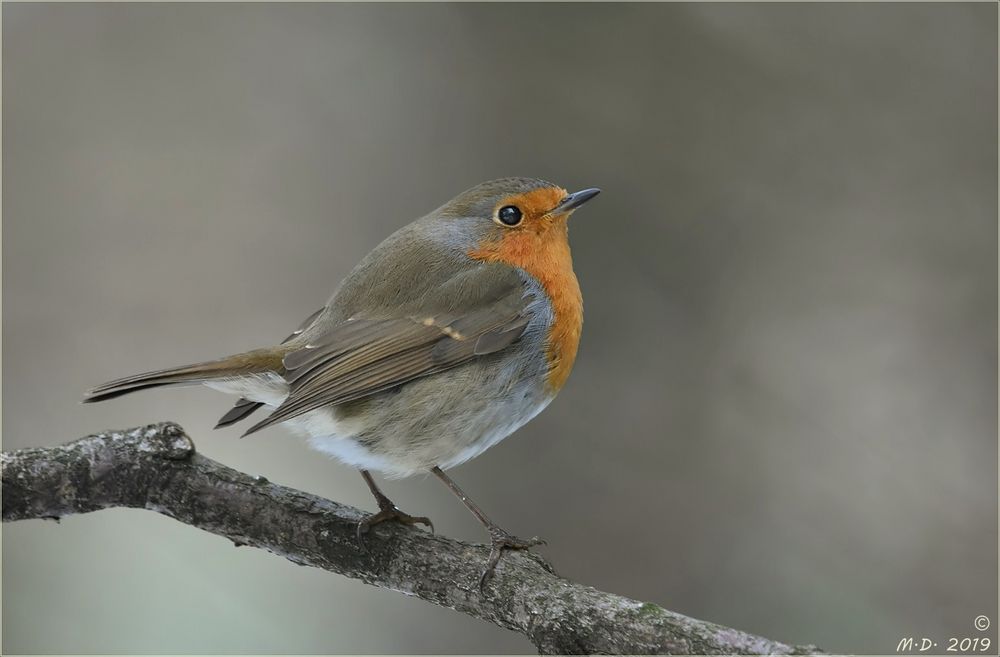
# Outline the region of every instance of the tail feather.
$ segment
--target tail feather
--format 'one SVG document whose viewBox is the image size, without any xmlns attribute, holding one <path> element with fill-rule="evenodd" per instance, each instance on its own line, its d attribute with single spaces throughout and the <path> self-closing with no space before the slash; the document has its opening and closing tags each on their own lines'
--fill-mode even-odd
<svg viewBox="0 0 1000 657">
<path fill-rule="evenodd" d="M 283 371 L 282 360 L 285 351 L 279 347 L 252 351 L 217 360 L 138 374 L 111 381 L 98 386 L 88 392 L 82 402 L 87 403 L 102 401 L 140 390 L 164 386 L 187 385 L 269 371 Z"/>
<path fill-rule="evenodd" d="M 220 419 L 214 428 L 218 429 L 229 426 L 238 422 L 247 417 L 264 405 L 262 402 L 257 402 L 242 398 L 236 402 L 235 406 Z"/>
</svg>

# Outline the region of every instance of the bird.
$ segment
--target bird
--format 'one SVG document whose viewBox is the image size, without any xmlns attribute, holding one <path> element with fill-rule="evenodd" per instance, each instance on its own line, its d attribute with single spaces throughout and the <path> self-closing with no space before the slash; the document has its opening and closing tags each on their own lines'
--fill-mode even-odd
<svg viewBox="0 0 1000 657">
<path fill-rule="evenodd" d="M 279 423 L 304 436 L 311 447 L 359 470 L 380 509 L 357 523 L 358 541 L 374 525 L 389 520 L 434 528 L 429 518 L 403 513 L 379 488 L 371 472 L 393 479 L 430 472 L 443 482 L 485 527 L 490 537 L 490 553 L 478 585 L 485 588 L 505 550 L 525 550 L 545 542 L 537 538 L 522 539 L 506 531 L 488 517 L 445 472 L 477 456 L 524 425 L 549 405 L 566 383 L 576 358 L 583 325 L 583 298 L 573 267 L 568 235 L 568 218 L 601 191 L 595 187 L 573 192 L 538 178 L 512 177 L 483 182 L 457 195 L 435 210 L 398 229 L 366 255 L 342 281 L 327 302 L 280 343 L 205 362 L 142 373 L 104 383 L 86 393 L 83 402 L 97 402 L 153 387 L 201 384 L 240 397 L 215 427 L 229 427 L 265 407 L 270 413 L 248 428 L 244 436 Z"/>
</svg>

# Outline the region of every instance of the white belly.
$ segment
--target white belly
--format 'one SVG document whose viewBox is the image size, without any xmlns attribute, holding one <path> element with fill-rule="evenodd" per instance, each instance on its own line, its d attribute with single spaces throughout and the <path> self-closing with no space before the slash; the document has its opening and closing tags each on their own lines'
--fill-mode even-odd
<svg viewBox="0 0 1000 657">
<path fill-rule="evenodd" d="M 282 424 L 305 438 L 311 447 L 357 469 L 372 470 L 387 474 L 393 473 L 397 476 L 406 476 L 385 459 L 373 454 L 352 438 L 364 429 L 362 421 L 338 419 L 331 409 L 317 409 L 288 420 Z M 245 377 L 204 382 L 207 387 L 265 404 L 269 409 L 274 409 L 287 397 L 288 389 L 286 382 L 279 374 L 267 373 Z"/>
<path fill-rule="evenodd" d="M 372 427 L 363 419 L 339 417 L 334 408 L 320 408 L 281 423 L 305 438 L 312 448 L 357 469 L 376 471 L 389 478 L 399 478 L 426 471 L 436 465 L 444 469 L 454 467 L 477 456 L 511 434 L 541 412 L 552 400 L 551 395 L 507 404 L 489 404 L 452 418 L 451 422 L 443 421 L 440 430 L 442 435 L 469 435 L 469 441 L 452 440 L 408 445 L 400 426 L 380 425 L 374 429 L 387 431 L 376 453 L 356 438 Z M 287 397 L 287 384 L 279 375 L 270 373 L 241 378 L 206 382 L 209 387 L 265 404 L 273 410 Z"/>
</svg>

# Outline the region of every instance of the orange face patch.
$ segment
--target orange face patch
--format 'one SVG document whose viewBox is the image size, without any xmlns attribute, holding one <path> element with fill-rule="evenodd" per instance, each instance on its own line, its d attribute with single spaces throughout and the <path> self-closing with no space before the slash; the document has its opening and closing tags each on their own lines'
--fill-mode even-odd
<svg viewBox="0 0 1000 657">
<path fill-rule="evenodd" d="M 522 212 L 525 218 L 519 226 L 502 232 L 500 238 L 488 240 L 468 254 L 471 258 L 491 262 L 501 262 L 522 269 L 537 279 L 550 299 L 554 314 L 547 341 L 547 356 L 550 366 L 547 382 L 553 391 L 557 391 L 565 384 L 574 363 L 582 330 L 583 314 L 582 297 L 578 282 L 573 270 L 565 215 L 553 217 L 544 216 L 568 194 L 560 188 L 543 188 L 505 199 L 497 206 L 516 205 Z"/>
<path fill-rule="evenodd" d="M 534 220 L 539 220 L 558 205 L 568 194 L 566 190 L 558 187 L 537 189 L 505 198 L 497 206 L 496 210 L 507 205 L 512 205 L 520 209 L 524 216 L 524 224 L 527 225 Z"/>
</svg>

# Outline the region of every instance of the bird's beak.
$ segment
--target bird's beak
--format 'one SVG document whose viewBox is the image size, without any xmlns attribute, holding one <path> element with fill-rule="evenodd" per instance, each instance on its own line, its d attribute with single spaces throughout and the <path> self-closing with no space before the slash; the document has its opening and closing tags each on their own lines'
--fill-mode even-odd
<svg viewBox="0 0 1000 657">
<path fill-rule="evenodd" d="M 588 188 L 570 194 L 563 198 L 559 204 L 553 210 L 548 213 L 551 215 L 557 215 L 567 213 L 573 211 L 598 195 L 602 191 L 597 188 Z"/>
</svg>

